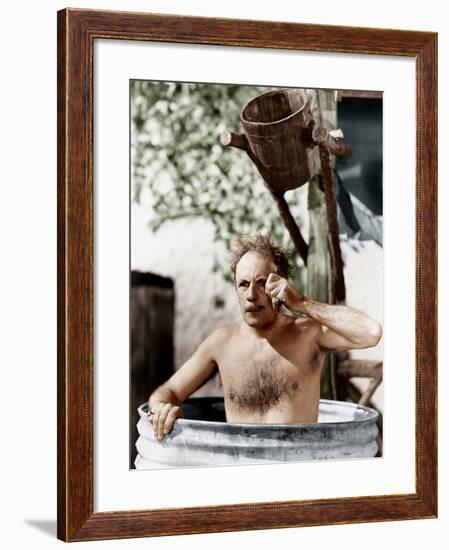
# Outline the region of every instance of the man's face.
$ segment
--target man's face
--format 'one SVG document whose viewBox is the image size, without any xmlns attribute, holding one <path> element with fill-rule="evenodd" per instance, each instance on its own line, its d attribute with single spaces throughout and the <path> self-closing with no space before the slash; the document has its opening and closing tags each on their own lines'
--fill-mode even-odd
<svg viewBox="0 0 449 550">
<path fill-rule="evenodd" d="M 271 299 L 265 292 L 265 283 L 270 273 L 277 273 L 276 265 L 273 262 L 256 252 L 248 252 L 242 256 L 236 267 L 236 286 L 241 310 L 243 318 L 249 326 L 257 328 L 267 328 L 273 324 L 278 314 L 278 310 L 273 307 Z"/>
</svg>

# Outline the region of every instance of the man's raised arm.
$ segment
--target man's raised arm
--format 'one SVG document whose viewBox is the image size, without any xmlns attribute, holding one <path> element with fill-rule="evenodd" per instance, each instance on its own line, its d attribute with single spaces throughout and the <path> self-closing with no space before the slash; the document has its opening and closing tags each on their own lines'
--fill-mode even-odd
<svg viewBox="0 0 449 550">
<path fill-rule="evenodd" d="M 318 322 L 321 326 L 321 330 L 318 335 L 317 342 L 319 346 L 325 349 L 336 351 L 344 351 L 352 349 L 373 347 L 378 343 L 382 335 L 382 330 L 380 325 L 366 314 L 358 310 L 348 306 L 340 305 L 331 305 L 307 299 L 300 311 Z"/>
<path fill-rule="evenodd" d="M 181 367 L 164 383 L 153 392 L 149 399 L 149 409 L 148 416 L 153 426 L 155 437 L 160 440 L 172 430 L 175 420 L 183 416 L 180 404 L 213 375 L 217 367 L 214 357 L 219 331 L 216 331 L 203 342 L 189 360 Z"/>
<path fill-rule="evenodd" d="M 285 279 L 270 273 L 266 285 L 266 291 L 274 301 L 279 301 L 292 311 L 302 313 L 306 315 L 322 326 L 317 336 L 317 344 L 322 348 L 335 351 L 343 351 L 351 349 L 373 347 L 378 343 L 382 335 L 382 328 L 377 322 L 364 313 L 352 307 L 341 305 L 331 305 L 316 301 L 306 297 Z"/>
</svg>

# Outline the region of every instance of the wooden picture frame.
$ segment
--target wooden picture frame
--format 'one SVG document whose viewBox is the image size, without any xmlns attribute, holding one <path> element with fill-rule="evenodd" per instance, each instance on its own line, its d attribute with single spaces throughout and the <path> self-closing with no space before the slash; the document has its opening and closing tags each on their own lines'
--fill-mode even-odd
<svg viewBox="0 0 449 550">
<path fill-rule="evenodd" d="M 436 517 L 437 511 L 437 282 L 436 256 L 437 236 L 437 33 L 272 22 L 71 9 L 58 11 L 58 539 L 71 541 L 244 530 Z M 416 395 L 416 456 L 416 492 L 406 494 L 181 508 L 108 512 L 94 512 L 93 452 L 94 448 L 93 416 L 94 412 L 94 336 L 93 167 L 93 46 L 96 39 L 148 41 L 328 52 L 412 57 L 416 62 L 416 312 Z"/>
</svg>

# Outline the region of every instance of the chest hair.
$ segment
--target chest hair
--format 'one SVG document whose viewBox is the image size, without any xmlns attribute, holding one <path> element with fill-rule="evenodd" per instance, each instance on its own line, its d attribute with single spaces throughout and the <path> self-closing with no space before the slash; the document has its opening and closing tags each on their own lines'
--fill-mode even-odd
<svg viewBox="0 0 449 550">
<path fill-rule="evenodd" d="M 276 406 L 283 400 L 291 400 L 298 390 L 298 384 L 287 367 L 279 357 L 271 357 L 273 358 L 263 360 L 255 358 L 250 360 L 244 377 L 241 383 L 231 385 L 228 394 L 229 398 L 233 405 L 241 409 L 260 412 L 262 414 L 266 413 L 269 409 Z"/>
</svg>

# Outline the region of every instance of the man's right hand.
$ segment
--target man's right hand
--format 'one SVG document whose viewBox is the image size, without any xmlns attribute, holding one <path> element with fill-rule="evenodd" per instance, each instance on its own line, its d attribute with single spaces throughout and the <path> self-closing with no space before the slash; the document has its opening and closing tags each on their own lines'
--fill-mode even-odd
<svg viewBox="0 0 449 550">
<path fill-rule="evenodd" d="M 153 426 L 154 435 L 158 440 L 162 440 L 173 428 L 176 419 L 184 416 L 180 407 L 171 403 L 161 402 L 155 404 L 149 405 L 148 417 Z"/>
</svg>

